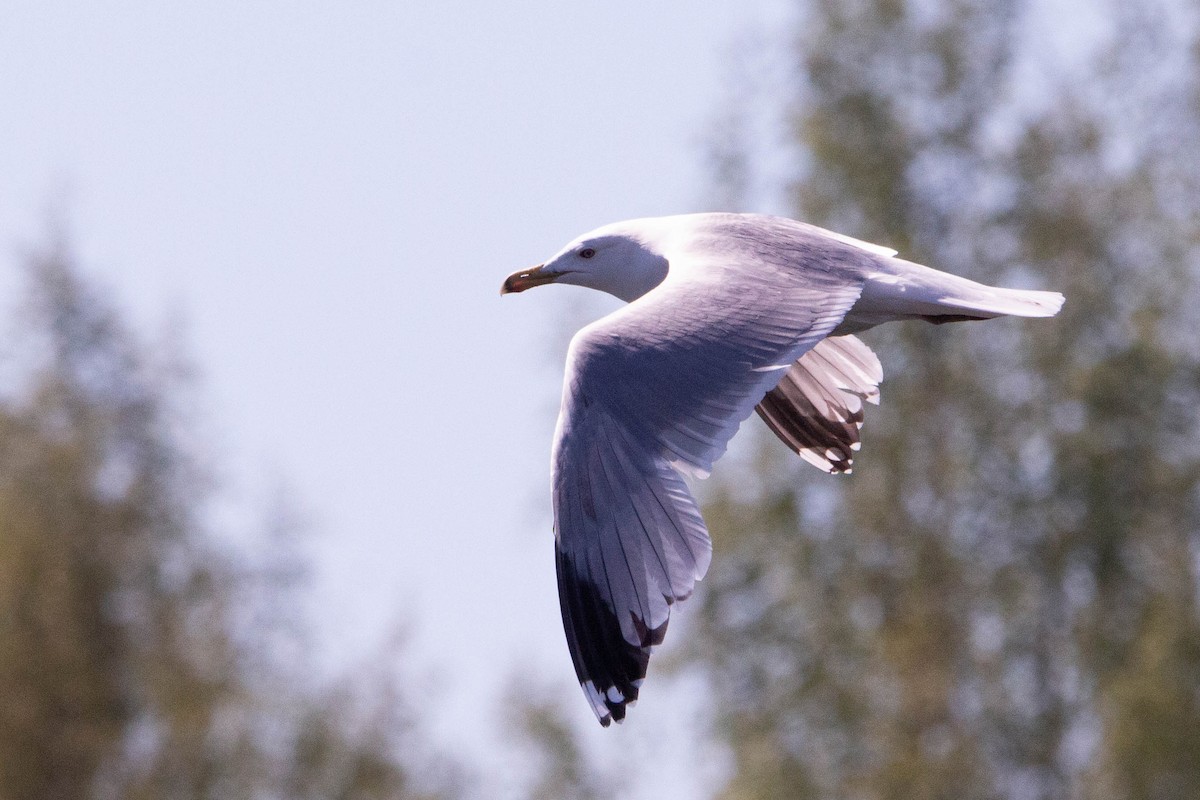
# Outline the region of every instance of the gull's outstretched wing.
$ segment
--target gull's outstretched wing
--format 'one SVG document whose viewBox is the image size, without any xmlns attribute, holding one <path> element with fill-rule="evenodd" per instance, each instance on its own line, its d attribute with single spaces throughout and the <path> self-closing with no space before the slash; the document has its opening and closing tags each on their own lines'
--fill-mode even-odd
<svg viewBox="0 0 1200 800">
<path fill-rule="evenodd" d="M 555 477 L 556 563 L 563 624 L 576 674 L 601 724 L 624 719 L 626 704 L 634 702 L 647 669 L 651 647 L 663 642 L 670 604 L 690 596 L 694 582 L 705 574 L 711 557 L 711 545 L 705 525 L 681 475 L 661 457 L 655 457 L 609 414 L 586 410 L 559 452 Z"/>
<path fill-rule="evenodd" d="M 860 448 L 859 431 L 863 425 L 863 401 L 878 404 L 882 370 L 879 360 L 867 346 L 854 336 L 838 336 L 822 340 L 790 367 L 776 387 L 769 391 L 756 408 L 757 413 L 784 443 L 808 462 L 827 472 L 836 473 L 851 473 L 853 453 Z"/>
<path fill-rule="evenodd" d="M 802 252 L 788 251 L 788 260 L 776 264 L 756 253 L 721 252 L 722 264 L 673 265 L 666 281 L 652 292 L 582 330 L 572 341 L 552 463 L 558 582 L 564 627 L 577 675 L 601 724 L 623 719 L 645 676 L 651 648 L 663 641 L 671 604 L 687 597 L 706 570 L 712 553 L 707 531 L 680 471 L 706 475 L 742 421 L 796 360 L 834 329 L 858 297 L 862 286 L 858 270 L 830 263 L 829 243 L 822 241 L 825 263 L 809 269 Z M 863 251 L 839 245 L 850 263 Z"/>
</svg>

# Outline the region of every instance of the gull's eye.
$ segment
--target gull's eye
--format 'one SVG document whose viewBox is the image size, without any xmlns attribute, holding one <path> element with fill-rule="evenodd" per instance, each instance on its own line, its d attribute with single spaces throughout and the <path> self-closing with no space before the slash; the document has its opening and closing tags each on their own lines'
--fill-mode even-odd
<svg viewBox="0 0 1200 800">
<path fill-rule="evenodd" d="M 594 248 L 588 247 L 580 250 L 578 254 L 580 258 L 588 259 L 592 258 L 596 252 Z"/>
</svg>

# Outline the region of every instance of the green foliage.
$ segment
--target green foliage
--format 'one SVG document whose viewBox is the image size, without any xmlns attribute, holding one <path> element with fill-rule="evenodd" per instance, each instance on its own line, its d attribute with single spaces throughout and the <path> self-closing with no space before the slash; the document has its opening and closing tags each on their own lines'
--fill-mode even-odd
<svg viewBox="0 0 1200 800">
<path fill-rule="evenodd" d="M 275 537 L 271 564 L 243 567 L 206 532 L 204 514 L 211 481 L 187 442 L 197 438 L 184 410 L 186 370 L 142 346 L 99 293 L 82 281 L 62 248 L 28 258 L 29 296 L 13 329 L 19 332 L 0 392 L 0 696 L 0 798 L 118 798 L 158 800 L 173 798 L 440 798 L 456 795 L 451 780 L 431 774 L 448 766 L 428 756 L 389 679 L 320 691 L 303 676 L 303 641 L 289 633 L 287 605 L 293 578 L 275 567 L 299 558 L 286 536 Z"/>
<path fill-rule="evenodd" d="M 693 656 L 710 667 L 720 735 L 734 754 L 735 770 L 722 796 L 730 798 L 1179 798 L 1200 796 L 1200 619 L 1196 596 L 1200 542 L 1200 351 L 1196 346 L 1196 259 L 1200 243 L 1198 52 L 1164 7 L 1111 10 L 1112 37 L 1057 82 L 1026 83 L 1047 55 L 1028 34 L 1030 9 L 1017 3 L 813 0 L 805 5 L 796 52 L 803 83 L 792 110 L 799 156 L 793 191 L 798 216 L 900 249 L 907 258 L 989 282 L 1036 284 L 1064 291 L 1068 302 L 1058 319 L 947 326 L 893 325 L 867 335 L 885 366 L 882 407 L 868 417 L 853 477 L 821 476 L 765 447 L 752 475 L 727 475 L 705 510 L 718 550 L 702 590 Z"/>
<path fill-rule="evenodd" d="M 558 800 L 565 797 L 574 800 L 603 800 L 617 796 L 616 787 L 593 766 L 593 761 L 581 746 L 577 730 L 573 728 L 566 710 L 572 707 L 562 701 L 560 692 L 548 685 L 531 687 L 523 680 L 520 685 L 514 684 L 504 705 L 516 714 L 516 732 L 527 762 L 533 766 L 533 774 L 522 795 L 530 800 Z"/>
</svg>

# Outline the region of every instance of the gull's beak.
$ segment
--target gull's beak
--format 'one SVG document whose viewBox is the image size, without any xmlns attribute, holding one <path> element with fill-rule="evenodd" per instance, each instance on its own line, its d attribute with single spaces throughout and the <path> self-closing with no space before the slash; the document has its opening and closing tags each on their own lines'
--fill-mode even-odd
<svg viewBox="0 0 1200 800">
<path fill-rule="evenodd" d="M 561 275 L 557 273 L 549 273 L 544 270 L 544 265 L 537 266 L 515 272 L 506 278 L 501 289 L 501 295 L 521 292 L 527 289 L 555 281 Z"/>
</svg>

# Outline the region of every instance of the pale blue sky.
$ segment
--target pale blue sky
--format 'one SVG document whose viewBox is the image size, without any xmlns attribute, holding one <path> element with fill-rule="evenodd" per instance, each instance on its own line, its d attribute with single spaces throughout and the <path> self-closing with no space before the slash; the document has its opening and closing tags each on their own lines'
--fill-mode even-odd
<svg viewBox="0 0 1200 800">
<path fill-rule="evenodd" d="M 202 399 L 217 459 L 228 475 L 235 506 L 251 507 L 282 475 L 318 530 L 316 614 L 321 643 L 332 664 L 365 658 L 399 618 L 413 622 L 416 654 L 440 686 L 435 724 L 480 747 L 496 724 L 494 672 L 524 667 L 553 682 L 573 678 L 559 622 L 550 543 L 548 455 L 558 391 L 556 321 L 573 290 L 549 289 L 500 301 L 497 288 L 508 271 L 539 261 L 578 233 L 612 220 L 708 207 L 702 141 L 717 108 L 731 42 L 749 32 L 769 32 L 787 12 L 780 0 L 584 4 L 231 2 L 185 3 L 8 1 L 0 9 L 0 242 L 11 264 L 19 247 L 43 239 L 47 206 L 62 209 L 81 260 L 145 327 L 180 313 L 204 379 Z M 650 684 L 624 742 L 677 729 L 665 696 Z M 579 694 L 577 714 L 591 717 Z"/>
</svg>

